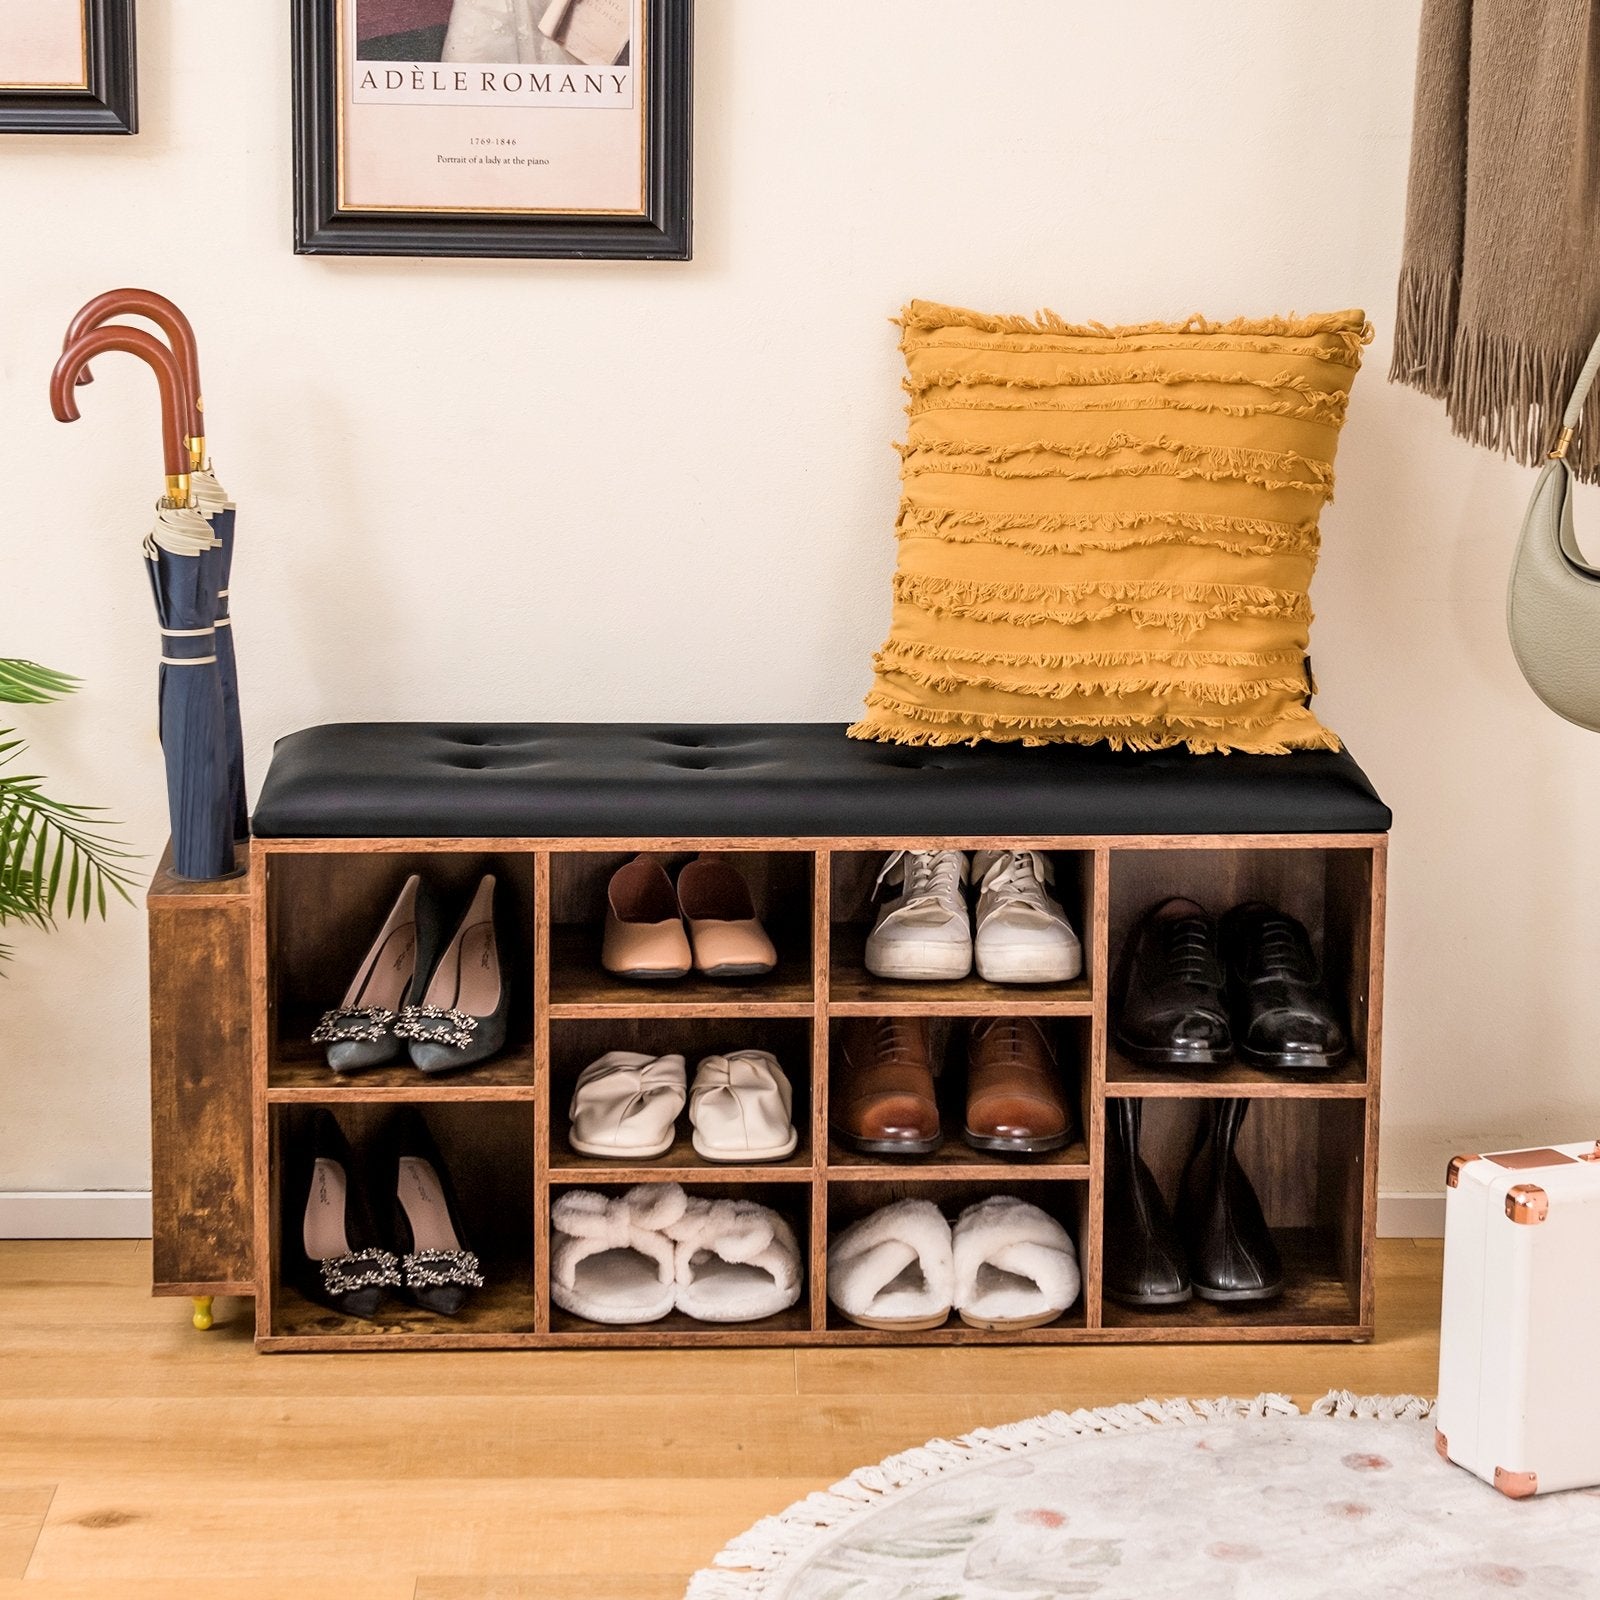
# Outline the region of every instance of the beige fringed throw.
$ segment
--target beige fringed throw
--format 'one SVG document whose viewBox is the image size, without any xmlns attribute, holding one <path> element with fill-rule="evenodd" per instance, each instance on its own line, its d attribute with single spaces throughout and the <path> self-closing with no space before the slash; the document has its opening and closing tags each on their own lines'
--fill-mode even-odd
<svg viewBox="0 0 1600 1600">
<path fill-rule="evenodd" d="M 1591 0 L 1426 0 L 1421 33 L 1403 265 L 1392 378 L 1444 399 L 1456 433 L 1532 464 L 1550 448 L 1569 390 L 1600 327 L 1600 7 Z M 1600 479 L 1600 394 L 1597 388 L 1569 458 L 1583 479 Z"/>
</svg>

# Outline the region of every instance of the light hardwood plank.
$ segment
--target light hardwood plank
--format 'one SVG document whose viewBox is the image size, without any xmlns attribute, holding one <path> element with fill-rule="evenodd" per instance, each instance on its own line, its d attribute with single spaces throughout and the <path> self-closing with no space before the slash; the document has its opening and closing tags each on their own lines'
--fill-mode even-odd
<svg viewBox="0 0 1600 1600">
<path fill-rule="evenodd" d="M 54 1493 L 54 1485 L 11 1485 L 0 1481 L 0 1578 L 20 1578 L 26 1570 Z"/>
</svg>

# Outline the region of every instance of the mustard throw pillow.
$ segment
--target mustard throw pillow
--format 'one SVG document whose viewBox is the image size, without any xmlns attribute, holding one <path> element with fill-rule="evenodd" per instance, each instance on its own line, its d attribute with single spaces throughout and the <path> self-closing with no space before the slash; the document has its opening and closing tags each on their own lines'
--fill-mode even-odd
<svg viewBox="0 0 1600 1600">
<path fill-rule="evenodd" d="M 1332 496 L 1334 454 L 1351 384 L 1372 331 L 1361 310 L 1306 317 L 1110 327 L 992 316 L 914 300 L 901 315 L 909 397 L 891 627 L 856 736 L 908 744 L 1075 741 L 1146 750 L 1182 745 L 1198 753 L 1340 747 L 1309 709 L 1308 631 L 1320 509 Z"/>
</svg>

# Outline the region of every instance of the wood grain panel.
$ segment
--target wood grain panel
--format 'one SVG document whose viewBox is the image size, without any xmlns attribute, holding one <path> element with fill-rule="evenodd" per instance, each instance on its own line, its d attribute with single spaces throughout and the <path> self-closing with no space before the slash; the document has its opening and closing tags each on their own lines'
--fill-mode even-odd
<svg viewBox="0 0 1600 1600">
<path fill-rule="evenodd" d="M 204 1294 L 212 1291 L 197 1285 L 233 1285 L 253 1279 L 251 1075 L 250 900 L 247 885 L 233 879 L 227 893 L 203 896 L 152 891 L 147 899 L 150 970 L 153 1285 L 157 1293 Z"/>
</svg>

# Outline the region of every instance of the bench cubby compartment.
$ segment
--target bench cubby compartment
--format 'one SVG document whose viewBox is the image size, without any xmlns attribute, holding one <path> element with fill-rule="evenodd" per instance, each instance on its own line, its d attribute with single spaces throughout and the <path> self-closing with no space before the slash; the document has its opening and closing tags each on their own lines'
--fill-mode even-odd
<svg viewBox="0 0 1600 1600">
<path fill-rule="evenodd" d="M 1064 1181 L 1041 1181 L 1021 1171 L 1010 1177 L 953 1179 L 921 1178 L 912 1181 L 864 1182 L 841 1177 L 828 1185 L 828 1227 L 830 1240 L 851 1224 L 897 1200 L 911 1198 L 932 1201 L 952 1226 L 966 1208 L 994 1194 L 1007 1194 L 1036 1206 L 1062 1224 L 1078 1251 L 1080 1272 L 1084 1272 L 1084 1237 L 1089 1225 L 1089 1182 L 1087 1174 Z M 843 1342 L 973 1343 L 990 1342 L 1053 1342 L 1065 1337 L 1082 1336 L 1087 1326 L 1086 1293 L 1081 1289 L 1076 1301 L 1057 1318 L 1037 1329 L 990 1330 L 971 1327 L 953 1310 L 943 1325 L 935 1329 L 889 1333 L 862 1328 L 845 1317 L 831 1302 L 827 1306 L 827 1331 Z"/>
<path fill-rule="evenodd" d="M 467 1246 L 479 1255 L 486 1286 L 471 1294 L 459 1315 L 448 1317 L 422 1310 L 392 1291 L 373 1320 L 345 1317 L 305 1296 L 286 1270 L 282 1230 L 293 1225 L 303 1199 L 282 1193 L 287 1142 L 302 1138 L 317 1107 L 310 1102 L 271 1106 L 268 1135 L 271 1157 L 270 1209 L 263 1221 L 269 1245 L 270 1294 L 258 1296 L 258 1313 L 270 1318 L 270 1333 L 263 1341 L 279 1349 L 396 1348 L 425 1343 L 443 1348 L 493 1345 L 533 1333 L 537 1321 L 534 1243 L 534 1127 L 531 1105 L 460 1102 L 428 1104 L 420 1109 L 454 1185 Z M 358 1165 L 365 1142 L 382 1139 L 384 1121 L 394 1114 L 394 1105 L 374 1100 L 351 1101 L 333 1092 L 325 1101 L 355 1149 Z M 392 1201 L 386 1194 L 369 1196 L 380 1236 L 390 1238 Z"/>
</svg>

